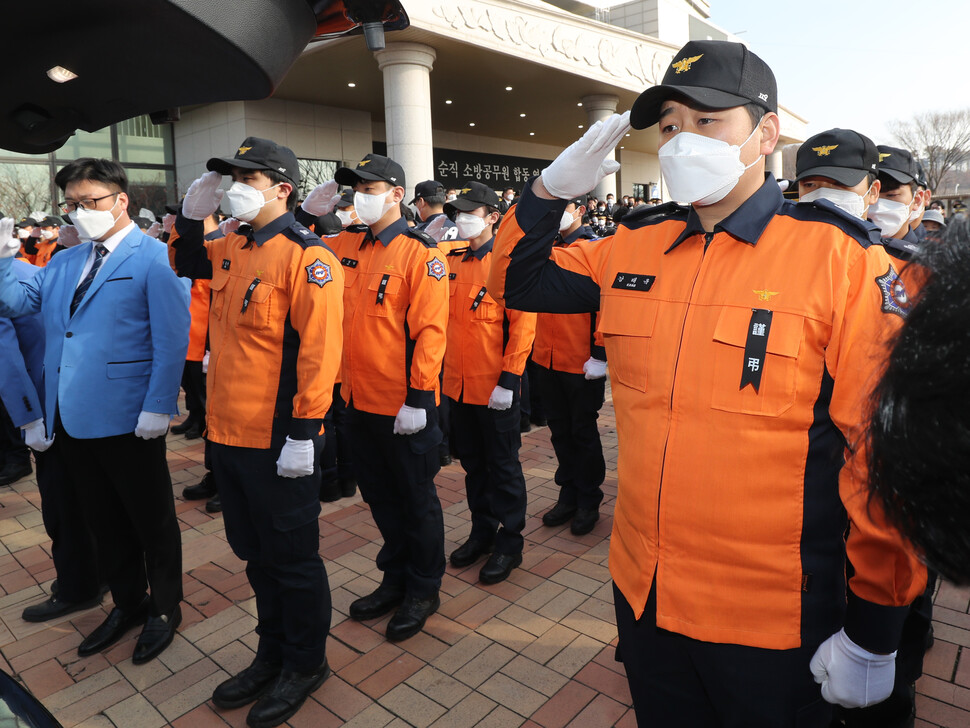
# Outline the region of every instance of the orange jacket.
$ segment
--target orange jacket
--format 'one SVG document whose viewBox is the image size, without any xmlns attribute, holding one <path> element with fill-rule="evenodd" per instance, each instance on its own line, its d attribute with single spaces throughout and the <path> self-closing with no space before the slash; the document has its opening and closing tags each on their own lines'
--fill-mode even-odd
<svg viewBox="0 0 970 728">
<path fill-rule="evenodd" d="M 37 252 L 34 256 L 34 264 L 40 267 L 45 267 L 58 249 L 57 238 L 49 240 L 41 240 L 36 243 Z"/>
<path fill-rule="evenodd" d="M 897 277 L 873 226 L 845 215 L 785 201 L 771 178 L 738 209 L 707 235 L 692 209 L 668 205 L 625 216 L 615 236 L 551 250 L 551 244 L 565 201 L 541 201 L 528 188 L 499 231 L 488 289 L 507 298 L 507 305 L 570 312 L 600 308 L 599 326 L 608 352 L 619 443 L 618 491 L 609 561 L 614 580 L 639 617 L 655 582 L 658 626 L 700 640 L 783 650 L 818 642 L 844 626 L 851 639 L 874 652 L 895 650 L 909 603 L 925 588 L 925 569 L 867 494 L 864 456 L 841 463 L 864 435 L 868 396 L 886 354 L 885 343 L 906 314 L 891 294 Z M 846 511 L 851 525 L 845 548 L 855 570 L 846 595 L 843 541 Z"/>
<path fill-rule="evenodd" d="M 274 427 L 284 427 L 292 439 L 305 439 L 322 432 L 322 421 L 330 405 L 342 347 L 343 277 L 338 261 L 323 243 L 287 213 L 252 234 L 252 241 L 244 234 L 233 233 L 220 239 L 203 241 L 202 223 L 179 216 L 176 222 L 180 238 L 174 242 L 178 273 L 194 279 L 211 277 L 211 305 L 209 313 L 210 358 L 207 381 L 207 438 L 220 444 L 261 449 L 269 448 Z"/>
<path fill-rule="evenodd" d="M 445 346 L 448 315 L 448 273 L 443 254 L 430 237 L 409 228 L 402 217 L 374 238 L 366 226 L 356 225 L 325 239 L 342 265 L 345 285 L 344 352 L 341 373 L 341 397 L 357 409 L 375 414 L 395 416 L 405 403 L 413 407 L 431 408 L 438 402 L 439 378 Z"/>
<path fill-rule="evenodd" d="M 208 332 L 208 322 L 210 303 L 210 281 L 205 279 L 193 280 L 190 292 L 190 311 L 191 323 L 189 337 L 189 344 L 186 356 L 186 361 L 202 361 L 205 355 Z"/>
<path fill-rule="evenodd" d="M 452 399 L 475 405 L 486 405 L 496 384 L 517 393 L 520 389 L 520 380 L 535 337 L 536 314 L 517 311 L 508 311 L 488 294 L 485 285 L 491 262 L 492 240 L 475 251 L 466 247 L 456 248 L 449 252 L 450 284 L 450 313 L 444 362 L 443 393 Z"/>
</svg>

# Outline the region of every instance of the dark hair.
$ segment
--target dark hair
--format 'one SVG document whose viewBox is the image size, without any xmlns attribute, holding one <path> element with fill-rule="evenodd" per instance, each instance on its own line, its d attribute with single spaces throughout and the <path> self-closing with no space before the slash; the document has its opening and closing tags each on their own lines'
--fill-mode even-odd
<svg viewBox="0 0 970 728">
<path fill-rule="evenodd" d="M 262 173 L 271 181 L 273 186 L 283 183 L 291 184 L 291 191 L 286 200 L 286 208 L 290 213 L 295 212 L 298 201 L 298 195 L 297 186 L 292 180 L 276 171 L 267 169 L 255 170 Z"/>
<path fill-rule="evenodd" d="M 752 131 L 755 127 L 768 111 L 767 109 L 756 103 L 752 102 L 744 105 L 743 108 L 748 112 L 752 125 Z"/>
<path fill-rule="evenodd" d="M 406 221 L 415 221 L 414 213 L 402 200 L 399 204 L 402 216 L 404 217 Z"/>
<path fill-rule="evenodd" d="M 447 200 L 445 192 L 442 190 L 432 195 L 424 195 L 420 197 L 425 201 L 425 203 L 433 207 L 439 207 L 444 205 Z"/>
<path fill-rule="evenodd" d="M 94 181 L 116 189 L 123 193 L 128 193 L 128 179 L 124 168 L 114 160 L 85 157 L 72 161 L 55 174 L 55 183 L 63 193 L 68 184 L 81 181 Z"/>
<path fill-rule="evenodd" d="M 915 180 L 908 183 L 902 183 L 884 173 L 879 173 L 878 178 L 881 183 L 881 192 L 890 192 L 905 186 L 909 187 L 912 194 L 915 195 L 917 188 L 917 184 Z"/>
</svg>

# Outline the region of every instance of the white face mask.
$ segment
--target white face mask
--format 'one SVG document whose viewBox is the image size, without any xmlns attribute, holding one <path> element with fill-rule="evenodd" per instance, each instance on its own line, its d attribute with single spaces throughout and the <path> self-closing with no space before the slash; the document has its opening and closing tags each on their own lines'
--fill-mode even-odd
<svg viewBox="0 0 970 728">
<path fill-rule="evenodd" d="M 30 231 L 25 228 L 18 228 L 17 235 L 19 239 L 23 240 L 27 239 L 30 235 Z"/>
<path fill-rule="evenodd" d="M 386 213 L 392 209 L 396 203 L 392 201 L 385 202 L 386 198 L 393 192 L 393 188 L 384 193 L 373 195 L 360 192 L 355 192 L 354 199 L 354 204 L 355 210 L 360 221 L 364 224 L 369 226 L 374 224 L 381 220 Z"/>
<path fill-rule="evenodd" d="M 921 201 L 918 207 L 911 212 L 908 222 L 914 222 L 920 218 L 924 211 L 924 205 L 922 201 Z"/>
<path fill-rule="evenodd" d="M 561 218 L 559 226 L 559 231 L 562 232 L 568 229 L 574 222 L 576 218 L 574 214 L 567 211 L 564 211 Z"/>
<path fill-rule="evenodd" d="M 337 210 L 335 213 L 343 227 L 347 227 L 354 224 L 354 213 L 343 210 Z"/>
<path fill-rule="evenodd" d="M 868 215 L 869 220 L 879 227 L 885 237 L 890 237 L 894 235 L 908 222 L 910 215 L 910 206 L 906 204 L 884 198 L 880 198 L 869 208 Z"/>
<path fill-rule="evenodd" d="M 486 226 L 484 218 L 468 213 L 459 213 L 455 220 L 460 238 L 466 240 L 472 240 L 478 238 L 482 233 Z"/>
<path fill-rule="evenodd" d="M 741 145 L 731 145 L 724 141 L 689 132 L 680 132 L 657 151 L 663 176 L 667 183 L 670 199 L 702 206 L 718 203 L 734 189 L 744 172 L 760 160 L 761 155 L 747 167 L 740 160 L 741 150 L 760 128 L 760 119 L 749 136 Z"/>
<path fill-rule="evenodd" d="M 80 238 L 84 241 L 99 240 L 113 227 L 117 219 L 112 213 L 120 200 L 120 196 L 118 196 L 114 205 L 108 210 L 90 210 L 79 208 L 69 214 L 69 218 L 77 229 Z"/>
<path fill-rule="evenodd" d="M 226 193 L 229 203 L 231 216 L 244 222 L 251 222 L 258 214 L 267 201 L 264 193 L 277 187 L 282 183 L 277 184 L 264 190 L 260 190 L 241 182 L 234 182 Z"/>
<path fill-rule="evenodd" d="M 514 198 L 514 197 L 513 193 L 509 193 L 505 195 L 505 200 L 511 202 Z"/>
<path fill-rule="evenodd" d="M 45 240 L 51 240 L 54 236 L 54 232 L 47 230 L 41 230 L 41 238 Z"/>
<path fill-rule="evenodd" d="M 821 199 L 827 200 L 850 215 L 863 219 L 866 209 L 865 197 L 869 195 L 869 190 L 861 196 L 850 190 L 823 187 L 815 189 L 799 198 L 799 202 L 810 202 Z"/>
</svg>

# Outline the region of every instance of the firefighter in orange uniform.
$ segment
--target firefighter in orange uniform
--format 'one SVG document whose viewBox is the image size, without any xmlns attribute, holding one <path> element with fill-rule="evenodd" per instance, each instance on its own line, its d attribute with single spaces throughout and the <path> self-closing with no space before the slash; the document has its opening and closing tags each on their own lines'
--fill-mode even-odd
<svg viewBox="0 0 970 728">
<path fill-rule="evenodd" d="M 35 232 L 37 237 L 31 239 L 35 247 L 34 264 L 39 267 L 45 267 L 54 254 L 65 248 L 58 244 L 58 234 L 62 221 L 54 216 L 46 216 L 32 231 L 32 236 Z"/>
<path fill-rule="evenodd" d="M 451 282 L 450 313 L 442 392 L 450 399 L 452 445 L 466 473 L 465 485 L 473 522 L 469 538 L 450 555 L 452 566 L 466 568 L 488 552 L 492 553 L 479 572 L 479 581 L 490 585 L 505 580 L 516 566 L 521 565 L 527 501 L 526 488 L 519 457 L 520 381 L 535 336 L 536 314 L 507 310 L 489 295 L 485 284 L 490 266 L 494 227 L 500 219 L 498 196 L 485 183 L 467 181 L 456 198 L 445 206 L 449 215 L 455 211 L 459 240 L 465 240 L 465 247 L 455 247 L 448 255 Z"/>
<path fill-rule="evenodd" d="M 497 235 L 489 290 L 512 307 L 571 313 L 599 310 L 598 324 L 609 359 L 619 444 L 618 489 L 609 559 L 621 653 L 640 725 L 784 727 L 829 725 L 832 703 L 854 708 L 884 700 L 892 690 L 895 654 L 908 605 L 924 589 L 926 570 L 867 494 L 864 443 L 867 397 L 886 354 L 885 344 L 906 315 L 895 272 L 873 227 L 830 206 L 786 202 L 764 164 L 780 136 L 775 80 L 767 65 L 740 43 L 693 40 L 675 54 L 661 85 L 645 90 L 629 112 L 600 121 L 529 184 Z M 588 191 L 619 166 L 607 156 L 631 129 L 659 125 L 659 157 L 669 196 L 692 205 L 669 204 L 626 215 L 612 236 L 553 249 L 557 224 L 568 201 Z M 846 581 L 847 557 L 855 573 Z"/>
<path fill-rule="evenodd" d="M 176 222 L 176 265 L 180 273 L 194 279 L 210 277 L 212 296 L 209 318 L 210 354 L 207 385 L 207 429 L 213 473 L 222 503 L 227 538 L 236 555 L 247 562 L 246 572 L 256 596 L 258 646 L 253 664 L 217 687 L 212 700 L 218 708 L 240 707 L 256 700 L 247 717 L 249 726 L 275 726 L 287 720 L 331 673 L 325 656 L 331 618 L 331 601 L 326 571 L 319 554 L 319 453 L 323 443 L 323 419 L 329 407 L 342 349 L 343 278 L 338 261 L 320 239 L 292 217 L 301 173 L 292 150 L 261 138 L 247 137 L 233 158 L 213 158 L 206 163 L 210 171 L 190 186 Z M 226 195 L 232 216 L 249 224 L 216 240 L 203 240 L 203 220 L 215 212 L 224 194 L 219 188 L 224 173 L 234 180 Z"/>
</svg>

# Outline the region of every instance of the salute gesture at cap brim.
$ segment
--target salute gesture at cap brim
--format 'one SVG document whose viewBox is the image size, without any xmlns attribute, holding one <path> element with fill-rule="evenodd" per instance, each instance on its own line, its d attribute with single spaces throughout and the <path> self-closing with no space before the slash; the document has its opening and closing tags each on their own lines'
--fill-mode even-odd
<svg viewBox="0 0 970 728">
<path fill-rule="evenodd" d="M 629 111 L 622 114 L 615 114 L 592 125 L 582 137 L 567 148 L 541 174 L 542 184 L 551 195 L 563 199 L 571 199 L 588 193 L 605 177 L 616 172 L 620 166 L 618 162 L 606 158 L 631 128 Z"/>
<path fill-rule="evenodd" d="M 208 171 L 191 184 L 182 202 L 182 214 L 187 218 L 193 220 L 204 220 L 217 211 L 225 193 L 220 187 L 222 183 L 222 174 L 216 171 Z"/>
</svg>

